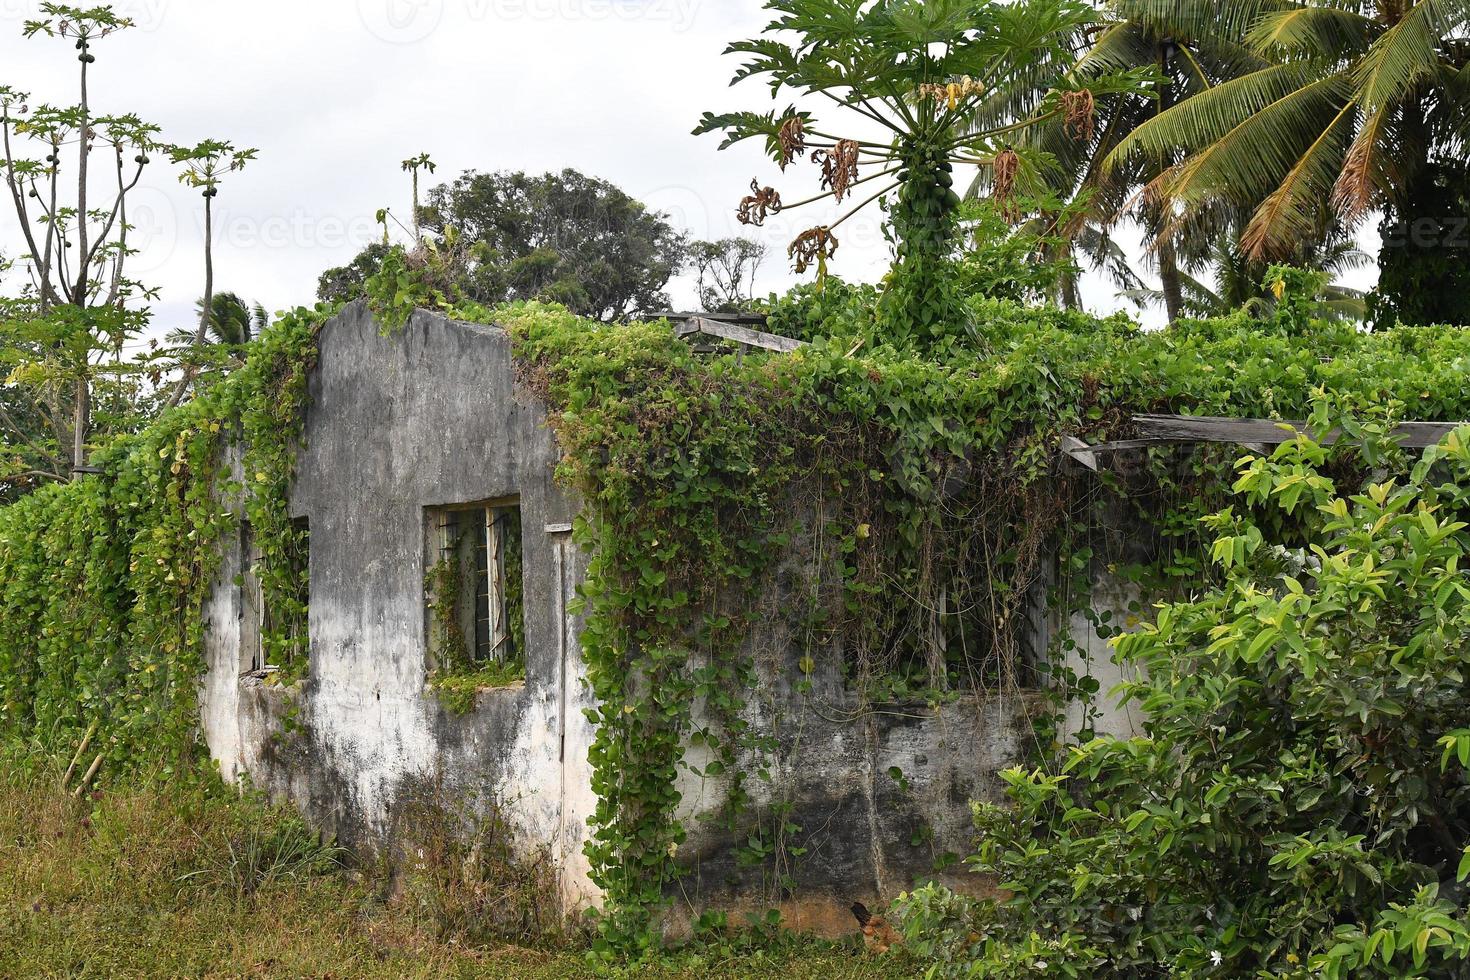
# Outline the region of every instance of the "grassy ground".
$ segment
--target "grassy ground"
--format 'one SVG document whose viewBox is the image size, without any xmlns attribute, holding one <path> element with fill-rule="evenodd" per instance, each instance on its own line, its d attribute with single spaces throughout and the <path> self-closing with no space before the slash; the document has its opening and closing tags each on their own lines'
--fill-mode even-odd
<svg viewBox="0 0 1470 980">
<path fill-rule="evenodd" d="M 324 851 L 293 816 L 240 799 L 220 788 L 109 787 L 78 800 L 61 791 L 53 766 L 0 757 L 0 977 L 468 977 L 551 978 L 591 976 L 578 940 L 563 937 L 522 946 L 470 942 L 462 929 L 436 921 L 434 902 L 383 899 L 386 889 L 365 874 L 343 871 L 330 850 Z M 639 978 L 806 978 L 833 980 L 899 977 L 914 973 L 895 959 L 870 957 L 859 949 L 792 940 L 764 950 L 730 948 L 676 954 L 619 971 Z"/>
</svg>

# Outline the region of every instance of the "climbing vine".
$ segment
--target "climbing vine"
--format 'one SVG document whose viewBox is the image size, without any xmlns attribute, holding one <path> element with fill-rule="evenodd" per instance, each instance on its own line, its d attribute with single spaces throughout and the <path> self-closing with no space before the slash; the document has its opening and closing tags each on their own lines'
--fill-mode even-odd
<svg viewBox="0 0 1470 980">
<path fill-rule="evenodd" d="M 758 672 L 749 640 L 781 555 L 801 544 L 811 569 L 779 614 L 792 621 L 806 651 L 791 683 L 799 691 L 822 662 L 843 672 L 868 705 L 888 700 L 940 703 L 962 691 L 1050 686 L 1059 696 L 1096 694 L 1050 650 L 1027 649 L 1024 622 L 1035 606 L 1082 611 L 1099 564 L 1153 592 L 1196 587 L 1212 573 L 1197 517 L 1219 508 L 1236 455 L 1232 449 L 1161 448 L 1119 457 L 1094 476 L 1061 461 L 1061 438 L 1126 439 L 1135 412 L 1301 418 L 1324 396 L 1346 412 L 1372 405 L 1400 418 L 1463 419 L 1470 410 L 1470 334 L 1446 327 L 1367 334 L 1306 318 L 1286 294 L 1273 321 L 1235 317 L 1144 333 L 1129 321 L 969 297 L 964 336 L 925 355 L 887 342 L 877 292 L 831 280 L 820 290 L 800 290 L 771 309 L 771 328 L 811 342 L 793 355 L 697 353 L 662 324 L 605 325 L 580 320 L 558 307 L 530 303 L 494 310 L 433 302 L 459 318 L 500 323 L 511 333 L 522 384 L 546 403 L 564 457 L 558 474 L 584 501 L 575 532 L 590 561 L 582 591 L 583 647 L 596 733 L 590 756 L 597 802 L 587 856 L 606 896 L 601 951 L 609 956 L 653 943 L 655 915 L 680 878 L 682 774 L 720 785 L 730 819 L 750 805 L 774 743 L 749 721 Z M 248 517 L 263 553 L 269 651 L 289 679 L 304 669 L 304 530 L 291 522 L 288 498 L 316 332 L 329 310 L 287 315 L 256 343 L 245 369 L 102 456 L 99 477 L 39 492 L 0 513 L 0 611 L 9 627 L 0 642 L 0 725 L 68 746 L 96 722 L 117 765 L 157 758 L 159 745 L 182 761 L 196 744 L 203 609 L 223 538 Z M 1147 548 L 1119 547 L 1106 529 L 1142 515 L 1156 532 Z M 1264 512 L 1255 518 L 1276 540 L 1293 540 L 1291 520 Z M 401 325 L 415 287 L 380 291 Z M 1098 616 L 1093 626 L 1104 636 L 1124 626 Z M 1297 281 L 1275 272 L 1284 295 Z"/>
<path fill-rule="evenodd" d="M 821 539 L 809 607 L 800 612 L 813 655 L 834 657 L 868 699 L 942 700 L 955 690 L 1041 686 L 1083 697 L 1099 694 L 1096 681 L 1061 667 L 1063 650 L 1027 650 L 1022 623 L 1033 603 L 1082 612 L 1100 565 L 1152 595 L 1196 588 L 1213 574 L 1197 519 L 1223 503 L 1237 449 L 1163 447 L 1120 457 L 1100 474 L 1084 474 L 1060 460 L 1064 434 L 1094 442 L 1126 437 L 1135 412 L 1305 418 L 1319 390 L 1346 407 L 1376 404 L 1407 418 L 1461 418 L 1470 408 L 1462 377 L 1470 336 L 1453 328 L 1367 335 L 1326 322 L 1298 323 L 1290 301 L 1270 323 L 1236 317 L 1145 333 L 1128 321 L 969 299 L 972 329 L 948 351 L 920 356 L 885 343 L 877 296 L 833 281 L 776 304 L 770 325 L 812 343 L 792 355 L 697 355 L 664 325 L 605 326 L 580 321 L 558 308 L 532 305 L 460 312 L 509 327 L 526 385 L 548 403 L 564 457 L 560 474 L 585 500 L 577 535 L 592 557 L 583 593 L 587 622 L 582 641 L 598 730 L 591 758 L 599 803 L 589 850 L 595 879 L 608 895 L 603 937 L 613 949 L 651 943 L 651 918 L 680 874 L 680 768 L 724 783 L 732 807 L 748 803 L 749 762 L 768 750 L 748 724 L 747 699 L 754 690 L 750 612 L 778 557 L 797 536 Z M 1109 527 L 1154 527 L 1146 546 L 1116 540 Z M 1128 626 L 1104 613 L 1092 625 L 1104 638 Z M 1264 513 L 1275 531 L 1290 539 L 1289 521 Z M 1044 559 L 1061 553 L 1054 577 Z M 1284 293 L 1295 279 L 1275 272 Z"/>
<path fill-rule="evenodd" d="M 305 672 L 305 532 L 290 519 L 288 494 L 304 420 L 307 375 L 315 358 L 316 332 L 329 310 L 298 310 L 281 318 L 253 345 L 246 366 L 138 434 L 117 440 L 93 459 L 99 474 L 70 484 L 47 487 L 0 511 L 0 616 L 7 625 L 0 638 L 0 730 L 69 751 L 94 724 L 98 733 L 92 742 L 113 769 L 161 766 L 172 772 L 193 762 L 199 742 L 197 687 L 203 668 L 204 609 L 226 539 L 248 519 L 263 558 L 257 570 L 269 611 L 263 631 L 268 656 L 288 680 Z M 238 448 L 242 481 L 233 474 L 231 447 Z"/>
</svg>

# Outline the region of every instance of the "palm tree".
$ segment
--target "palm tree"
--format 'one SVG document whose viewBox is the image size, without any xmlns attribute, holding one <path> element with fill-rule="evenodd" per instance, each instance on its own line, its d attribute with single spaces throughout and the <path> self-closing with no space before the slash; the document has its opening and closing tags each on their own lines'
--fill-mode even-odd
<svg viewBox="0 0 1470 980">
<path fill-rule="evenodd" d="M 210 303 L 211 309 L 207 324 L 207 338 L 212 343 L 229 347 L 243 346 L 259 335 L 269 323 L 269 316 L 262 303 L 248 304 L 235 293 L 226 292 L 214 295 Z M 172 345 L 189 346 L 194 344 L 198 336 L 196 329 L 179 328 L 171 332 L 167 339 Z M 196 303 L 197 314 L 204 320 L 204 299 Z"/>
<path fill-rule="evenodd" d="M 1288 257 L 1300 242 L 1336 222 L 1349 229 L 1375 208 L 1403 205 L 1414 182 L 1431 174 L 1436 160 L 1462 158 L 1470 122 L 1470 43 L 1470 0 L 1376 0 L 1369 2 L 1249 0 L 1215 7 L 1227 34 L 1244 23 L 1244 49 L 1264 63 L 1180 101 L 1136 128 L 1101 161 L 1105 173 L 1126 172 L 1137 160 L 1177 152 L 1179 157 L 1147 185 L 1147 195 L 1163 203 L 1172 227 L 1212 208 L 1244 211 L 1239 247 L 1248 259 L 1267 260 Z"/>
<path fill-rule="evenodd" d="M 1199 0 L 1113 0 L 1104 7 L 1105 19 L 1077 40 L 1081 53 L 1073 70 L 1075 84 L 1086 86 L 1090 78 L 1144 68 L 1154 71 L 1158 83 L 1151 94 L 1126 93 L 1099 100 L 1090 140 L 1077 142 L 1064 119 L 1026 134 L 1032 145 L 1054 163 L 1048 177 L 1054 190 L 1075 204 L 1070 214 L 1059 216 L 1055 233 L 1078 255 L 1108 276 L 1121 291 L 1134 297 L 1150 294 L 1110 232 L 1119 221 L 1130 218 L 1144 228 L 1151 243 L 1148 259 L 1161 280 L 1160 295 L 1172 322 L 1189 311 L 1189 293 L 1196 282 L 1187 271 L 1210 259 L 1222 235 L 1238 217 L 1230 208 L 1218 205 L 1196 211 L 1187 222 L 1172 221 L 1164 200 L 1141 192 L 1179 161 L 1177 148 L 1165 145 L 1131 154 L 1113 167 L 1103 166 L 1134 131 L 1172 107 L 1233 78 L 1265 66 L 1268 62 L 1244 43 L 1249 24 L 1229 8 Z M 1070 276 L 1063 281 L 1059 299 L 1070 308 L 1081 304 L 1076 279 Z"/>
<path fill-rule="evenodd" d="M 1272 317 L 1278 300 L 1266 283 L 1271 263 L 1241 254 L 1235 229 L 1221 233 L 1207 254 L 1180 272 L 1184 309 L 1189 315 L 1201 318 L 1225 316 L 1241 309 L 1262 320 Z M 1368 317 L 1367 296 L 1361 291 L 1333 282 L 1341 273 L 1368 265 L 1371 260 L 1341 225 L 1335 225 L 1303 241 L 1289 257 L 1289 265 L 1325 273 L 1328 280 L 1318 295 L 1318 315 L 1325 319 L 1363 321 Z M 1161 289 L 1126 289 L 1122 295 L 1142 306 L 1157 306 L 1165 301 Z"/>
</svg>

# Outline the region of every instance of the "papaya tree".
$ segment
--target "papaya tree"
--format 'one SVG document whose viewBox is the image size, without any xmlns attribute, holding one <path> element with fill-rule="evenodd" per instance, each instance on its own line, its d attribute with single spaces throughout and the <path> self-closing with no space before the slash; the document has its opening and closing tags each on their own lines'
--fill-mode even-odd
<svg viewBox="0 0 1470 980">
<path fill-rule="evenodd" d="M 759 138 L 782 170 L 805 158 L 818 168 L 822 193 L 791 204 L 774 188 L 755 180 L 738 213 L 742 223 L 760 225 L 772 214 L 831 199 L 852 206 L 838 220 L 803 231 L 788 248 L 797 273 L 815 267 L 820 278 L 839 246 L 838 227 L 869 206 L 884 200 L 896 259 L 881 306 L 887 338 L 896 343 L 931 343 L 955 332 L 960 315 L 945 270 L 957 242 L 955 167 L 987 169 L 997 201 L 1008 217 L 1017 218 L 1017 192 L 1047 164 L 1044 155 L 1027 151 L 1020 134 L 1049 120 L 1062 119 L 1077 140 L 1090 139 L 1098 97 L 1146 89 L 1153 72 L 1139 68 L 1088 76 L 1083 83 L 1074 76 L 1075 54 L 1099 17 L 1091 5 L 1073 0 L 1020 0 L 1017 4 L 963 0 L 773 0 L 765 5 L 777 15 L 759 37 L 730 45 L 727 53 L 746 56 L 734 82 L 764 77 L 775 100 L 798 99 L 782 111 L 705 113 L 695 133 L 723 132 L 723 147 Z M 980 105 L 1005 106 L 982 127 L 972 126 Z M 831 119 L 818 116 L 809 105 L 831 103 Z"/>
<path fill-rule="evenodd" d="M 204 245 L 205 279 L 204 295 L 200 305 L 200 320 L 191 347 L 198 347 L 204 344 L 211 326 L 214 307 L 213 216 L 213 202 L 217 195 L 224 176 L 242 169 L 259 154 L 256 149 L 237 149 L 232 143 L 210 139 L 191 147 L 177 146 L 168 149 L 172 163 L 181 165 L 180 179 L 182 183 L 201 192 L 204 203 Z M 177 404 L 198 372 L 192 366 L 186 365 L 181 379 L 175 387 L 169 405 Z"/>
<path fill-rule="evenodd" d="M 79 99 L 73 106 L 33 105 L 27 92 L 0 85 L 0 144 L 5 189 L 18 220 L 21 239 L 19 261 L 26 271 L 22 298 L 8 303 L 0 320 L 0 360 L 10 384 L 25 393 L 33 416 L 44 422 L 38 430 L 4 432 L 5 442 L 25 448 L 29 477 L 66 480 L 85 468 L 94 386 L 98 379 L 130 372 L 121 363 L 122 344 L 146 324 L 146 314 L 128 308 L 129 300 L 150 297 L 150 292 L 127 276 L 126 265 L 137 249 L 129 241 L 128 201 L 158 145 L 158 128 L 132 115 L 105 115 L 95 112 L 90 91 L 90 71 L 99 42 L 133 25 L 107 6 L 84 9 L 45 2 L 39 18 L 24 23 L 24 36 L 59 38 L 73 42 L 78 58 Z"/>
</svg>

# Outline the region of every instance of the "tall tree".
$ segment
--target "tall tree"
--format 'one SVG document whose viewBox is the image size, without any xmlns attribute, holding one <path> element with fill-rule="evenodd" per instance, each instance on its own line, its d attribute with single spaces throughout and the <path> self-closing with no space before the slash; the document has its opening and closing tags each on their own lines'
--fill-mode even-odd
<svg viewBox="0 0 1470 980">
<path fill-rule="evenodd" d="M 690 262 L 696 274 L 696 287 L 701 310 L 713 313 L 735 313 L 748 311 L 754 307 L 754 280 L 768 252 L 765 244 L 750 239 L 737 237 L 711 241 L 699 241 L 690 245 Z"/>
<path fill-rule="evenodd" d="M 257 156 L 256 149 L 237 149 L 232 143 L 215 140 L 206 140 L 192 147 L 176 146 L 169 149 L 171 161 L 182 166 L 179 180 L 188 186 L 200 191 L 204 202 L 204 257 L 205 273 L 204 296 L 200 304 L 200 319 L 193 346 L 203 345 L 208 334 L 214 310 L 213 204 L 224 176 L 242 169 Z M 176 405 L 193 382 L 197 372 L 190 366 L 185 366 L 182 376 L 175 387 L 168 405 Z"/>
<path fill-rule="evenodd" d="M 126 275 L 125 268 L 134 251 L 129 244 L 127 202 L 157 146 L 158 129 L 131 115 L 98 115 L 93 104 L 90 71 L 98 42 L 133 25 L 106 6 L 84 9 L 43 2 L 40 19 L 25 21 L 23 34 L 71 40 L 78 55 L 78 103 L 61 109 L 44 103 L 31 107 L 28 94 L 0 85 L 0 142 L 3 146 L 5 184 L 19 222 L 28 284 L 21 302 L 12 304 L 3 326 L 6 357 L 22 359 L 25 370 L 10 376 L 21 383 L 49 430 L 46 444 L 27 442 L 38 454 L 36 469 L 65 480 L 85 467 L 92 416 L 92 388 L 99 374 L 119 368 L 122 344 L 141 328 L 146 316 L 127 307 L 128 301 L 149 293 Z M 93 184 L 100 153 L 109 186 L 99 197 Z M 75 166 L 70 187 L 64 187 L 65 160 Z M 36 147 L 41 159 L 26 156 L 26 144 Z"/>
<path fill-rule="evenodd" d="M 1300 241 L 1337 221 L 1348 229 L 1376 207 L 1402 208 L 1414 200 L 1414 185 L 1431 174 L 1435 160 L 1463 158 L 1470 121 L 1470 0 L 1382 0 L 1360 3 L 1249 0 L 1195 12 L 1200 18 L 1224 10 L 1216 19 L 1245 25 L 1244 43 L 1264 64 L 1177 103 L 1131 132 L 1103 161 L 1108 170 L 1125 166 L 1138 155 L 1178 154 L 1178 159 L 1149 184 L 1148 192 L 1185 220 L 1205 209 L 1222 207 L 1245 210 L 1239 246 L 1252 259 L 1286 258 Z"/>
<path fill-rule="evenodd" d="M 1394 325 L 1470 324 L 1470 223 L 1470 167 L 1459 161 L 1437 160 L 1409 189 L 1404 198 L 1389 205 L 1380 228 L 1379 281 L 1370 301 L 1372 319 L 1378 328 Z"/>
<path fill-rule="evenodd" d="M 667 309 L 666 285 L 685 262 L 687 243 L 662 214 L 652 211 L 610 183 L 569 169 L 543 175 L 467 172 L 452 182 L 430 190 L 414 224 L 424 233 L 443 240 L 453 228 L 465 258 L 455 284 L 466 298 L 485 303 L 541 298 L 562 303 L 579 314 L 606 321 Z M 376 243 L 363 251 L 349 266 L 329 270 L 320 278 L 319 295 L 327 301 L 347 301 L 363 294 L 363 283 L 379 266 L 388 247 Z"/>
</svg>

